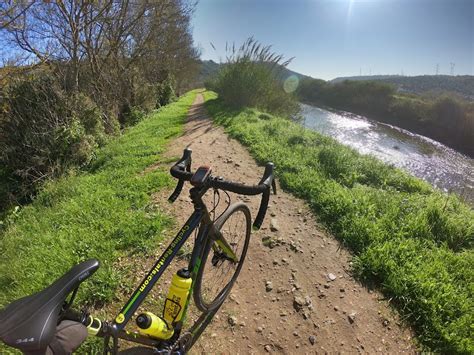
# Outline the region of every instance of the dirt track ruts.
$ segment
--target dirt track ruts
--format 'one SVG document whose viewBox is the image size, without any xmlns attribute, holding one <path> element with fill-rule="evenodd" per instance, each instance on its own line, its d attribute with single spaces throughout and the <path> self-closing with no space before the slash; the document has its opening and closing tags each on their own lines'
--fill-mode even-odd
<svg viewBox="0 0 474 355">
<path fill-rule="evenodd" d="M 350 254 L 316 222 L 316 218 L 304 202 L 283 191 L 279 187 L 277 196 L 272 195 L 267 217 L 260 231 L 252 233 L 251 242 L 242 272 L 228 299 L 193 349 L 192 353 L 258 353 L 273 352 L 290 354 L 297 353 L 352 353 L 357 352 L 378 353 L 414 353 L 417 349 L 413 342 L 411 331 L 402 325 L 381 294 L 369 290 L 353 279 L 350 272 Z M 203 95 L 199 94 L 190 110 L 184 134 L 171 142 L 166 156 L 180 156 L 185 147 L 192 147 L 193 169 L 201 165 L 211 165 L 215 174 L 236 181 L 253 184 L 258 182 L 263 172 L 243 146 L 226 135 L 221 127 L 214 125 L 204 109 Z M 189 216 L 192 207 L 185 189 L 179 199 L 170 210 L 181 224 Z M 232 195 L 234 201 L 241 199 L 249 204 L 254 219 L 260 202 L 259 197 L 240 197 Z M 263 237 L 270 237 L 276 244 L 272 249 L 261 242 Z M 278 224 L 278 231 L 270 231 L 271 218 Z M 229 316 L 237 323 L 232 327 L 229 322 Z M 266 291 L 266 284 L 269 280 L 272 290 Z M 330 280 L 329 274 L 335 275 L 336 279 Z"/>
</svg>

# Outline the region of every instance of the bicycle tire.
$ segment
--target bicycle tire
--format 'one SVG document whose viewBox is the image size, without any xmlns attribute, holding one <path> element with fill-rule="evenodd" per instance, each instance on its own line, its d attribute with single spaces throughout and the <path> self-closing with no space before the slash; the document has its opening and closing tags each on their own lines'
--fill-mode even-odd
<svg viewBox="0 0 474 355">
<path fill-rule="evenodd" d="M 206 238 L 206 240 L 201 259 L 201 264 L 198 271 L 196 279 L 195 289 L 193 293 L 195 303 L 198 309 L 203 312 L 208 312 L 212 311 L 220 306 L 228 295 L 240 272 L 246 256 L 250 239 L 251 225 L 251 221 L 250 210 L 246 204 L 240 202 L 231 205 L 225 213 L 217 219 L 214 225 L 223 235 L 226 240 L 231 237 L 231 230 L 225 230 L 227 221 L 227 226 L 231 227 L 232 218 L 239 214 L 243 216 L 245 225 L 240 228 L 244 238 L 241 252 L 238 256 L 239 260 L 237 264 L 229 260 L 221 260 L 223 265 L 229 266 L 229 270 L 233 270 L 233 274 L 229 281 L 224 285 L 220 291 L 216 292 L 216 297 L 204 295 L 205 289 L 211 283 L 205 279 L 211 270 L 206 273 L 206 269 L 212 270 L 216 270 L 218 266 L 213 264 L 217 254 L 211 249 L 215 241 L 210 238 Z M 213 257 L 209 260 L 210 254 Z M 234 253 L 236 251 L 232 245 Z"/>
</svg>

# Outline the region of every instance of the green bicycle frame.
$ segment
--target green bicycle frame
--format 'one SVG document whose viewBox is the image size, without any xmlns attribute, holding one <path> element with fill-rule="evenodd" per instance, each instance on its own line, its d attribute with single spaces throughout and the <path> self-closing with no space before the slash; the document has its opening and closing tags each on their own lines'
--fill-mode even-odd
<svg viewBox="0 0 474 355">
<path fill-rule="evenodd" d="M 104 354 L 111 352 L 115 354 L 118 350 L 118 339 L 122 339 L 153 346 L 159 347 L 160 343 L 173 341 L 178 337 L 183 321 L 176 325 L 178 331 L 169 341 L 156 339 L 134 332 L 129 332 L 124 329 L 139 307 L 170 264 L 178 252 L 194 231 L 199 225 L 199 231 L 197 235 L 188 268 L 192 271 L 191 276 L 193 280 L 183 314 L 184 321 L 193 291 L 194 284 L 202 259 L 206 238 L 211 238 L 216 242 L 211 246 L 215 251 L 217 247 L 227 258 L 234 261 L 238 261 L 238 259 L 230 246 L 219 231 L 215 229 L 214 225 L 210 218 L 209 213 L 201 198 L 205 191 L 194 190 L 191 194 L 195 208 L 192 214 L 160 257 L 130 297 L 112 323 L 105 325 L 96 335 L 104 338 Z M 213 311 L 202 314 L 189 330 L 192 336 L 192 343 L 194 343 L 218 310 L 219 307 Z M 113 349 L 109 347 L 110 337 L 113 341 Z"/>
</svg>

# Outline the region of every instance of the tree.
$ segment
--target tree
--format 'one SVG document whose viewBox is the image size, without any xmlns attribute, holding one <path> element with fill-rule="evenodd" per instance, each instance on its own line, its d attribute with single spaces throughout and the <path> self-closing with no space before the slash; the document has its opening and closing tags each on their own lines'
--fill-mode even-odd
<svg viewBox="0 0 474 355">
<path fill-rule="evenodd" d="M 140 105 L 134 91 L 134 87 L 143 86 L 143 81 L 152 84 L 166 80 L 171 74 L 180 85 L 197 67 L 198 52 L 194 47 L 189 27 L 190 17 L 196 4 L 180 0 L 140 1 L 123 0 L 119 1 L 109 0 L 96 1 L 82 0 L 22 3 L 13 2 L 2 5 L 0 15 L 1 30 L 12 46 L 26 54 L 26 62 L 41 63 L 52 67 L 62 82 L 64 88 L 69 92 L 85 91 L 92 92 L 99 104 L 108 108 L 112 111 L 123 105 Z"/>
</svg>

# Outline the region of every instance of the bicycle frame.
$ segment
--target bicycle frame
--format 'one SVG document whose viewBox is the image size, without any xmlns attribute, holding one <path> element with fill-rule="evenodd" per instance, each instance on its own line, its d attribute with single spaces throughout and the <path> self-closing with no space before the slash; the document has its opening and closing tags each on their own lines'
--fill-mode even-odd
<svg viewBox="0 0 474 355">
<path fill-rule="evenodd" d="M 110 323 L 105 322 L 96 336 L 104 337 L 104 354 L 110 353 L 115 354 L 118 350 L 118 339 L 122 339 L 151 346 L 158 347 L 163 343 L 169 345 L 179 338 L 182 323 L 177 325 L 175 333 L 171 339 L 167 340 L 155 339 L 139 333 L 125 331 L 124 329 L 134 314 L 182 247 L 196 228 L 200 225 L 188 267 L 191 271 L 192 283 L 182 318 L 185 319 L 187 310 L 194 287 L 194 283 L 204 250 L 206 238 L 214 238 L 219 246 L 223 246 L 223 250 L 228 249 L 228 245 L 221 235 L 215 228 L 208 211 L 202 199 L 207 189 L 191 188 L 190 193 L 194 207 L 194 211 L 142 281 L 116 317 L 114 321 Z M 193 344 L 212 319 L 218 309 L 202 314 L 190 329 Z M 109 346 L 111 337 L 113 341 L 113 348 Z M 236 257 L 232 254 L 231 259 Z"/>
</svg>

